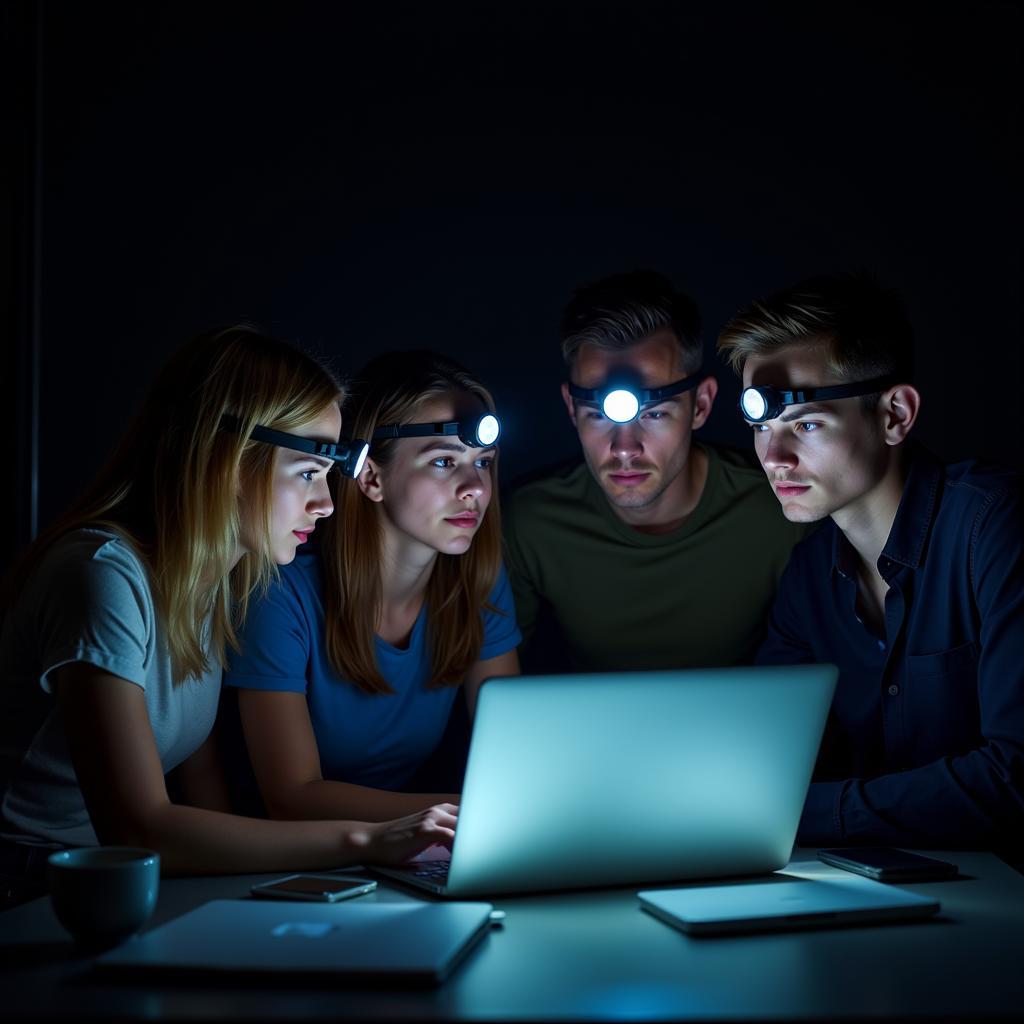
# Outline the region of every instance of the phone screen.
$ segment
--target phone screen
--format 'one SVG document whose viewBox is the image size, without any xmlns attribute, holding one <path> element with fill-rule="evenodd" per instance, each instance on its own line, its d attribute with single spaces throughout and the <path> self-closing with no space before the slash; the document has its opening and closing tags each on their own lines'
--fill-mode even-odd
<svg viewBox="0 0 1024 1024">
<path fill-rule="evenodd" d="M 263 895 L 290 895 L 295 898 L 306 896 L 330 900 L 345 895 L 359 895 L 376 889 L 376 881 L 353 877 L 337 877 L 306 875 L 296 875 L 253 887 L 254 894 Z"/>
<path fill-rule="evenodd" d="M 333 893 L 344 891 L 355 886 L 367 884 L 363 881 L 354 879 L 332 879 L 310 876 L 296 876 L 296 877 L 278 882 L 268 886 L 265 888 L 283 891 L 310 894 Z"/>
</svg>

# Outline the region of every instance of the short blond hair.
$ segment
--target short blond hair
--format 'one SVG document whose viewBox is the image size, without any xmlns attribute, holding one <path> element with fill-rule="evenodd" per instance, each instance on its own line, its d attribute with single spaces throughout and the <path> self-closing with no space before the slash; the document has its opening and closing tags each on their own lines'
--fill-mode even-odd
<svg viewBox="0 0 1024 1024">
<path fill-rule="evenodd" d="M 740 375 L 749 356 L 762 355 L 792 344 L 820 345 L 826 353 L 828 370 L 840 380 L 853 382 L 892 374 L 909 383 L 913 367 L 913 333 L 898 293 L 881 286 L 874 278 L 861 272 L 808 279 L 743 308 L 725 326 L 718 337 L 718 351 Z"/>
</svg>

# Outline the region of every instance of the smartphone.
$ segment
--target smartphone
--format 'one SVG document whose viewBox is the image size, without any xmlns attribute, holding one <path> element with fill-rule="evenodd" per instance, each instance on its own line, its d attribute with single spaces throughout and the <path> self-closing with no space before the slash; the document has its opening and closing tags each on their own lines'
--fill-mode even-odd
<svg viewBox="0 0 1024 1024">
<path fill-rule="evenodd" d="M 377 882 L 361 878 L 332 875 L 319 875 L 305 874 L 288 876 L 280 879 L 252 886 L 250 892 L 254 897 L 329 902 L 335 902 L 373 892 L 377 887 Z"/>
<path fill-rule="evenodd" d="M 958 874 L 958 868 L 955 864 L 891 848 L 851 848 L 847 849 L 824 849 L 818 851 L 818 858 L 827 864 L 884 882 L 897 881 L 920 881 L 952 878 Z"/>
</svg>

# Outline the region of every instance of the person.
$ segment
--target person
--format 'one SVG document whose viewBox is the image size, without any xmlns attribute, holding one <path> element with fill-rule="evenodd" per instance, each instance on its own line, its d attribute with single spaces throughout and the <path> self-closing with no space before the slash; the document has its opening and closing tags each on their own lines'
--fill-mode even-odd
<svg viewBox="0 0 1024 1024">
<path fill-rule="evenodd" d="M 912 378 L 913 333 L 898 297 L 864 274 L 809 279 L 740 311 L 723 330 L 718 346 L 743 378 L 741 405 L 754 433 L 754 447 L 788 521 L 825 523 L 797 547 L 781 581 L 760 663 L 833 662 L 840 668 L 838 683 L 815 774 L 801 819 L 798 842 L 805 845 L 876 843 L 924 847 L 996 846 L 1019 843 L 1024 819 L 1024 526 L 1020 474 L 974 461 L 945 465 L 909 438 L 922 402 Z"/>
<path fill-rule="evenodd" d="M 710 414 L 718 390 L 715 377 L 704 374 L 696 304 L 659 273 L 640 271 L 614 275 L 580 289 L 567 306 L 562 323 L 562 350 L 571 381 L 562 385 L 563 402 L 579 437 L 584 459 L 516 488 L 506 505 L 507 558 L 524 645 L 524 664 L 529 671 L 658 669 L 731 665 L 751 661 L 762 638 L 769 605 L 788 555 L 803 529 L 768 516 L 774 500 L 757 467 L 732 451 L 692 438 Z M 615 401 L 617 393 L 634 406 L 621 415 L 601 400 Z"/>
<path fill-rule="evenodd" d="M 11 891 L 36 885 L 47 854 L 62 847 L 103 843 L 156 849 L 167 872 L 257 872 L 288 868 L 324 868 L 356 861 L 401 861 L 453 835 L 455 807 L 436 807 L 388 824 L 335 820 L 288 824 L 230 815 L 212 731 L 225 649 L 232 646 L 251 591 L 265 587 L 280 564 L 290 562 L 303 538 L 334 509 L 325 478 L 339 452 L 341 393 L 336 379 L 310 358 L 246 327 L 215 331 L 186 344 L 162 370 L 130 431 L 86 493 L 31 547 L 12 578 L 0 642 L 0 718 L 3 782 L 0 810 L 0 867 Z"/>
<path fill-rule="evenodd" d="M 497 450 L 493 399 L 476 377 L 451 361 L 428 351 L 382 354 L 356 376 L 347 408 L 355 434 L 372 439 L 371 453 L 359 477 L 339 483 L 337 519 L 321 531 L 318 549 L 302 553 L 250 612 L 239 655 L 233 657 L 224 681 L 238 691 L 238 711 L 255 778 L 267 813 L 276 818 L 354 817 L 375 822 L 459 799 L 455 794 L 412 791 L 418 772 L 441 742 L 460 687 L 471 715 L 479 686 L 489 676 L 518 674 L 518 633 L 509 586 L 501 562 L 501 528 L 495 486 Z"/>
</svg>

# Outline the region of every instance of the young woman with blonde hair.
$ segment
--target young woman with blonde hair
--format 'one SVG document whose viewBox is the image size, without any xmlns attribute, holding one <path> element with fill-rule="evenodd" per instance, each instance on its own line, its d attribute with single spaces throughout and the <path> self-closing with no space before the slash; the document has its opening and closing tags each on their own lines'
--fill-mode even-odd
<svg viewBox="0 0 1024 1024">
<path fill-rule="evenodd" d="M 437 808 L 385 825 L 335 820 L 281 823 L 230 815 L 210 730 L 216 713 L 222 664 L 253 591 L 265 590 L 315 525 L 334 510 L 326 478 L 334 463 L 351 461 L 338 440 L 341 424 L 339 384 L 322 366 L 294 349 L 246 328 L 231 328 L 200 337 L 180 350 L 162 372 L 122 445 L 83 497 L 34 544 L 13 576 L 0 642 L 1 870 L 9 879 L 37 872 L 48 851 L 68 845 L 129 844 L 156 849 L 170 872 L 236 872 L 333 866 L 359 860 L 400 861 L 452 834 L 454 808 Z M 172 803 L 164 779 L 169 772 L 183 802 Z"/>
<path fill-rule="evenodd" d="M 242 726 L 263 800 L 271 816 L 304 819 L 338 815 L 376 821 L 458 798 L 449 794 L 407 792 L 410 782 L 441 740 L 460 687 L 471 712 L 480 683 L 489 676 L 517 674 L 519 638 L 510 591 L 501 561 L 501 532 L 495 480 L 496 445 L 493 398 L 465 368 L 430 352 L 399 352 L 375 359 L 357 376 L 345 412 L 354 435 L 373 439 L 365 468 L 356 479 L 339 481 L 338 514 L 321 534 L 317 551 L 303 552 L 250 613 L 240 655 L 232 658 L 224 683 L 237 688 Z"/>
</svg>

